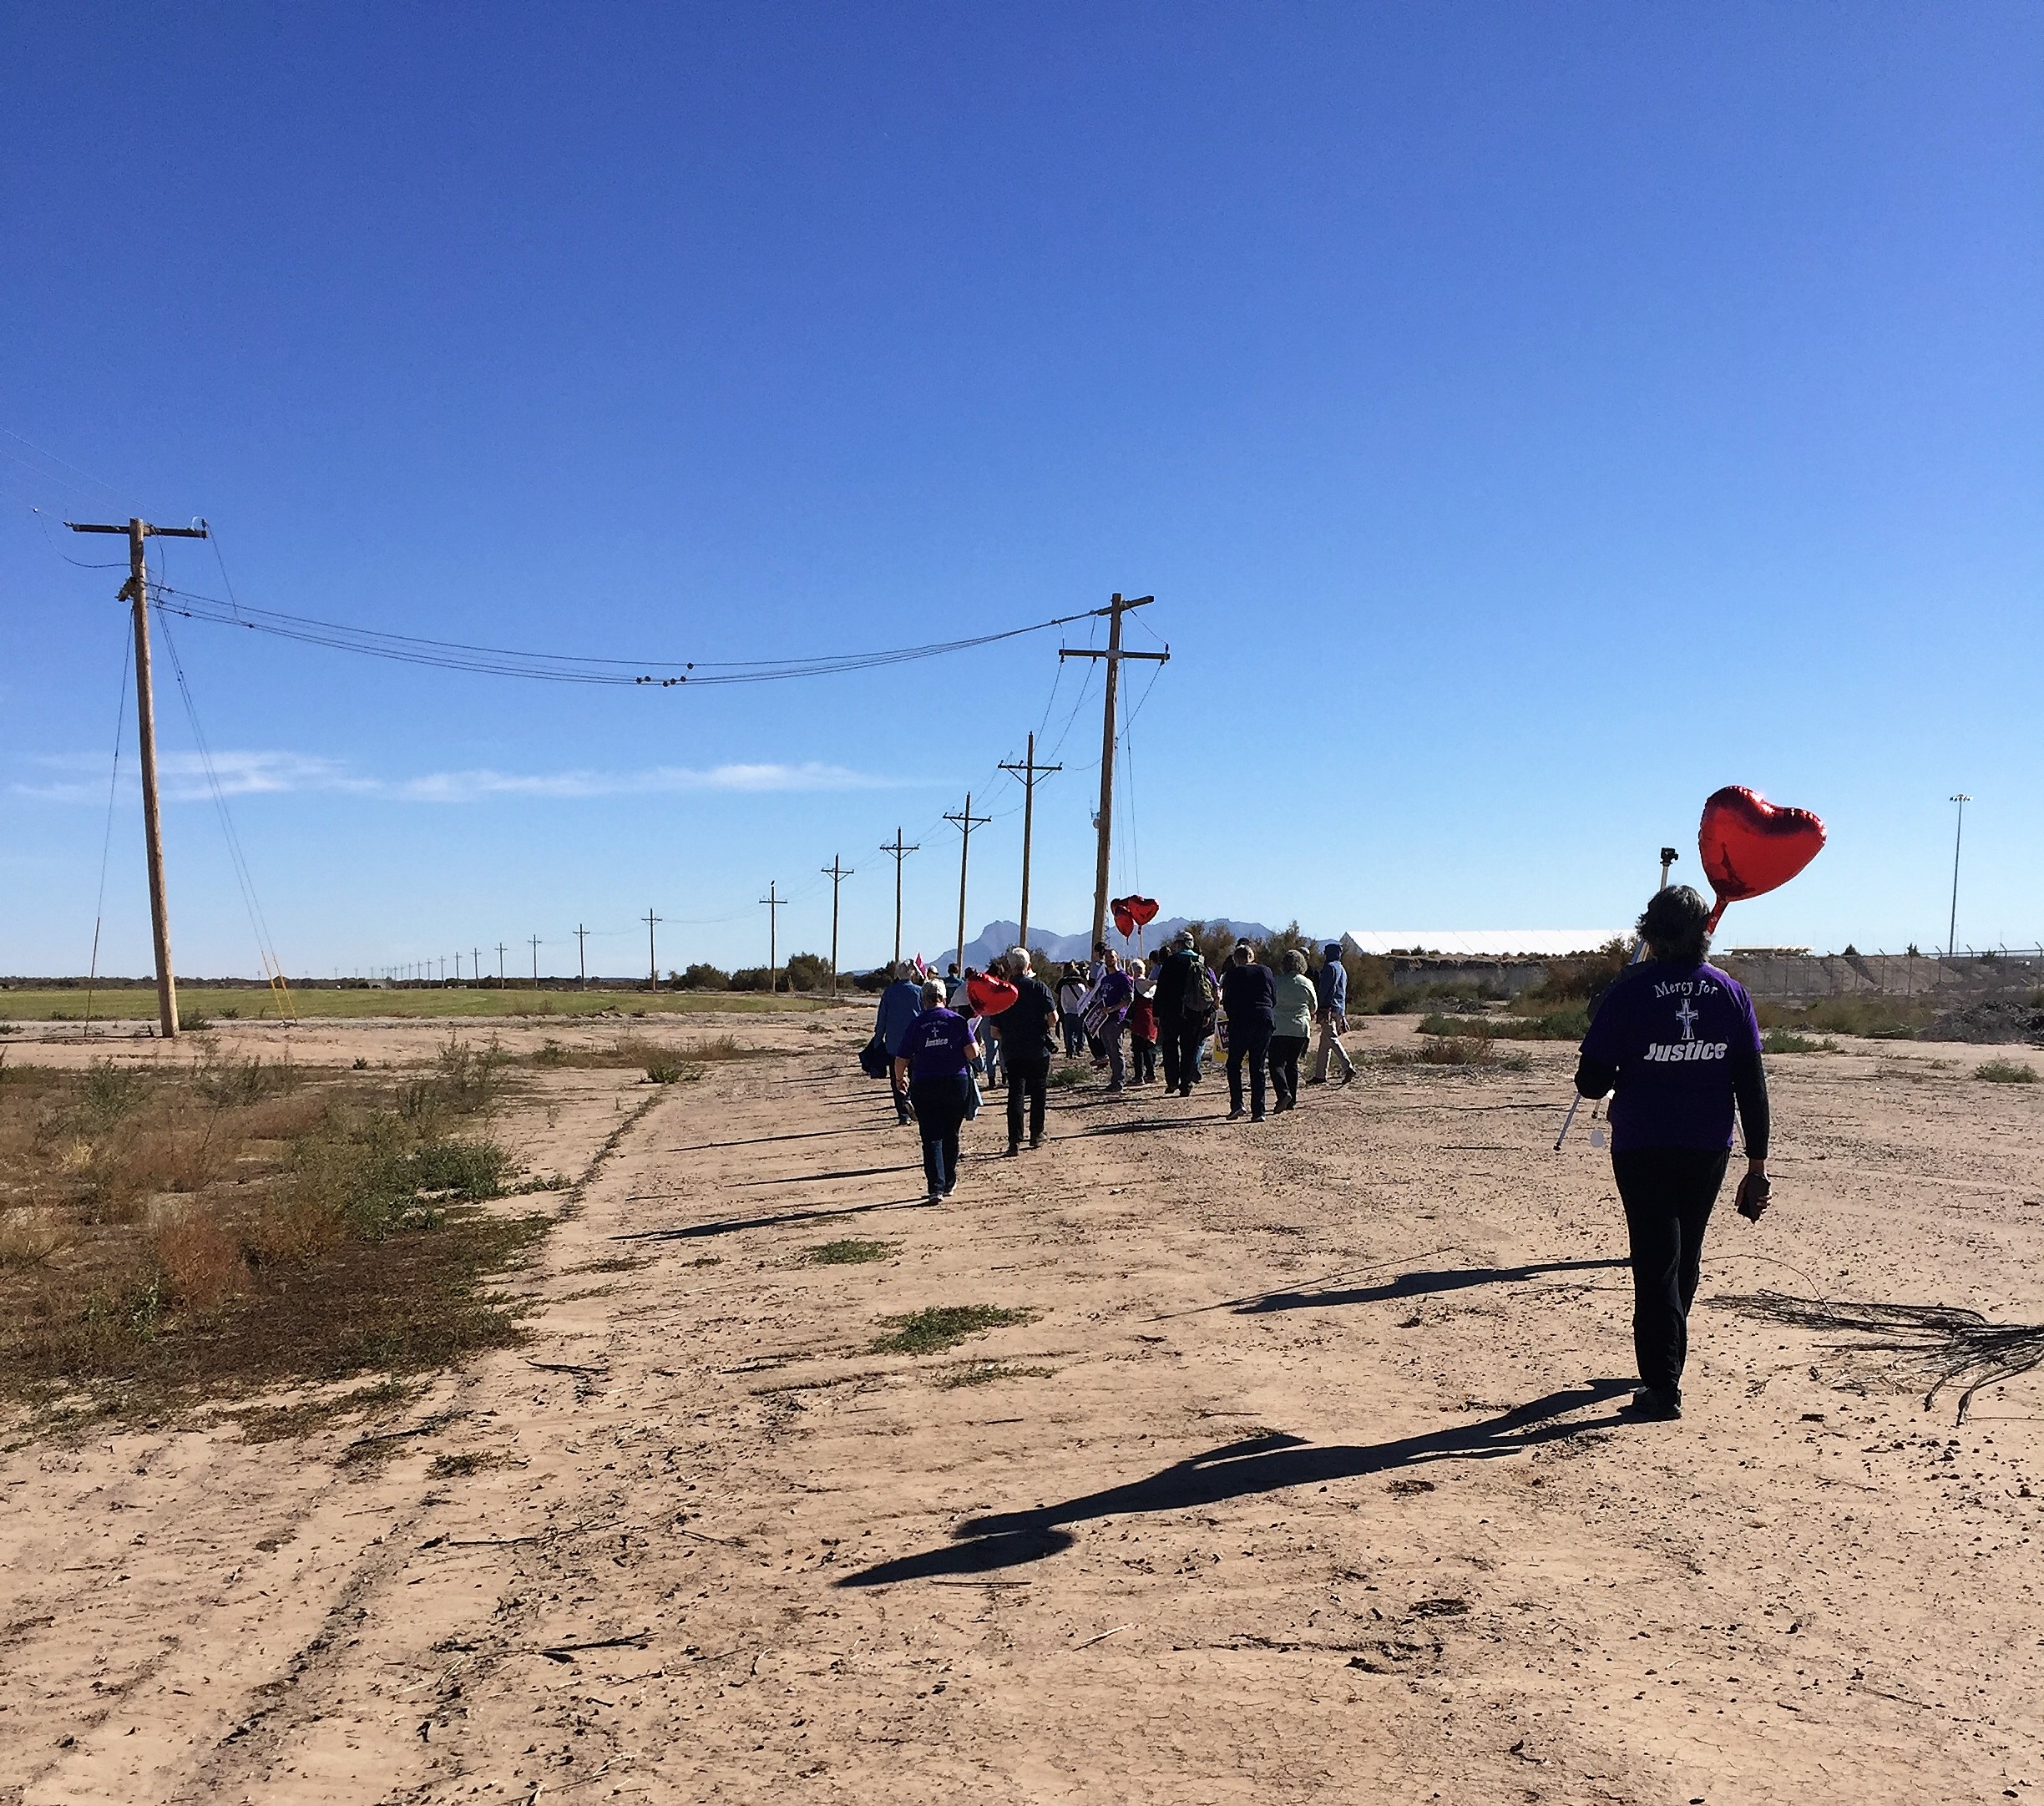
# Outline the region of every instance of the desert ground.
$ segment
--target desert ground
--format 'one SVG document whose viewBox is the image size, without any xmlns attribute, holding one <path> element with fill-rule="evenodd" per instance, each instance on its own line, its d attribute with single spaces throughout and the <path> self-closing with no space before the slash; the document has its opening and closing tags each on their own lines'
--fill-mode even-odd
<svg viewBox="0 0 2044 1806">
<path fill-rule="evenodd" d="M 537 1070 L 502 1131 L 574 1188 L 539 1198 L 559 1221 L 505 1286 L 528 1301 L 525 1342 L 440 1374 L 392 1413 L 257 1442 L 225 1410 L 67 1432 L 24 1414 L 0 1436 L 0 1802 L 940 1802 L 2044 1801 L 2042 1375 L 1983 1390 L 1966 1417 L 1905 1358 L 1750 1313 L 1732 1301 L 1756 1293 L 1971 1307 L 2000 1322 L 2044 1323 L 2044 1086 L 1977 1082 L 1978 1048 L 1866 1042 L 1773 1061 L 1777 1208 L 1757 1227 L 1722 1206 L 1711 1232 L 1682 1423 L 1635 1426 L 1616 1415 L 1632 1372 L 1622 1218 L 1586 1125 L 1554 1153 L 1572 1050 L 1535 1045 L 1521 1069 L 1386 1064 L 1264 1125 L 1228 1124 L 1217 1075 L 1186 1099 L 1058 1090 L 1046 1148 L 1004 1161 L 998 1103 L 969 1131 L 964 1182 L 946 1206 L 924 1203 L 914 1140 L 855 1065 L 870 1007 L 716 1022 L 766 1052 L 665 1086 L 625 1070 Z M 426 1060 L 435 1024 L 222 1024 L 220 1043 L 311 1062 Z M 954 1306 L 1009 1313 L 950 1347 L 889 1353 L 890 1318 Z M 1410 1019 L 1372 1018 L 1360 1040 L 1379 1056 L 1415 1045 Z M 109 1050 L 56 1039 L 9 1055 L 62 1064 Z M 506 1024 L 505 1043 L 600 1030 Z M 820 1263 L 813 1251 L 847 1241 L 873 1258 Z"/>
</svg>

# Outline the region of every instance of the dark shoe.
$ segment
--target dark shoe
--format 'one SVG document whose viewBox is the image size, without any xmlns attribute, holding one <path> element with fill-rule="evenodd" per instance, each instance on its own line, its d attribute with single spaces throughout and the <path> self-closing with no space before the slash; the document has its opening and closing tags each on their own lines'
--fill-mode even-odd
<svg viewBox="0 0 2044 1806">
<path fill-rule="evenodd" d="M 1227 1120 L 1232 1121 L 1241 1119 L 1245 1114 L 1244 1110 L 1238 1107 L 1229 1111 Z"/>
<path fill-rule="evenodd" d="M 1032 1151 L 1040 1150 L 1044 1143 L 1044 1137 L 1040 1135 L 1031 1136 L 1029 1145 Z"/>
<path fill-rule="evenodd" d="M 1358 1069 L 1352 1066 L 1344 1075 L 1340 1082 L 1344 1086 L 1353 1083 L 1358 1075 Z"/>
<path fill-rule="evenodd" d="M 1250 1119 L 1252 1123 L 1262 1123 L 1267 1119 L 1264 1112 L 1253 1112 Z"/>
<path fill-rule="evenodd" d="M 1621 1409 L 1622 1414 L 1645 1421 L 1669 1421 L 1680 1419 L 1683 1414 L 1679 1394 L 1653 1387 L 1641 1387 Z"/>
<path fill-rule="evenodd" d="M 1022 1144 L 1019 1141 L 1009 1142 L 1005 1151 L 1005 1158 L 1014 1158 L 1019 1156 Z"/>
<path fill-rule="evenodd" d="M 928 1201 L 933 1204 L 940 1202 L 944 1195 L 939 1190 L 933 1189 L 928 1193 Z"/>
<path fill-rule="evenodd" d="M 1310 1076 L 1303 1082 L 1308 1085 L 1323 1085 L 1328 1082 L 1327 1079 L 1323 1076 Z"/>
</svg>

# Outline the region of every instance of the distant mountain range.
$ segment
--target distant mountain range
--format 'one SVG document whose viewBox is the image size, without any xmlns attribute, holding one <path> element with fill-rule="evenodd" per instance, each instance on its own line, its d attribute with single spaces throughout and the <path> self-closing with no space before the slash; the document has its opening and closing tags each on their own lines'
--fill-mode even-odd
<svg viewBox="0 0 2044 1806">
<path fill-rule="evenodd" d="M 1154 953 L 1197 918 L 1210 925 L 1225 925 L 1237 935 L 1259 940 L 1273 932 L 1267 925 L 1257 922 L 1218 918 L 1161 918 L 1146 927 L 1140 936 L 1141 949 Z M 965 964 L 984 970 L 993 958 L 1016 945 L 1020 925 L 1012 919 L 991 922 L 965 949 Z M 1090 959 L 1091 946 L 1087 934 L 1056 934 L 1031 927 L 1030 949 L 1060 961 Z M 1138 939 L 1122 938 L 1110 923 L 1107 932 L 1108 943 L 1121 954 L 1138 952 Z M 939 949 L 923 949 L 924 957 L 943 967 L 949 963 L 954 949 L 949 947 Z"/>
</svg>

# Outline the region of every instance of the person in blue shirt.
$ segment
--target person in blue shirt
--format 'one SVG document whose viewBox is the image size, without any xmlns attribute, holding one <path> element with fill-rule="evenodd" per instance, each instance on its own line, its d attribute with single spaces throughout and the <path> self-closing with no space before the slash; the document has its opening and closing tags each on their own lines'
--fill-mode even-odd
<svg viewBox="0 0 2044 1806">
<path fill-rule="evenodd" d="M 1755 1222 L 1768 1206 L 1770 1120 L 1758 1022 L 1751 999 L 1738 981 L 1707 962 L 1708 908 L 1694 888 L 1681 885 L 1658 892 L 1638 921 L 1647 956 L 1620 976 L 1599 1002 L 1580 1053 L 1576 1089 L 1584 1097 L 1611 1096 L 1611 1161 L 1627 1219 L 1634 1283 L 1634 1341 L 1642 1388 L 1627 1408 L 1634 1415 L 1670 1419 L 1682 1416 L 1681 1379 L 1687 1349 L 1687 1316 L 1697 1288 L 1704 1232 L 1729 1162 L 1735 1110 L 1743 1131 L 1748 1169 L 1737 1195 L 1740 1212 Z"/>
<path fill-rule="evenodd" d="M 890 1065 L 900 1053 L 903 1037 L 922 1009 L 920 987 L 913 976 L 913 969 L 903 963 L 890 968 L 892 980 L 881 994 L 876 1014 L 873 1038 L 881 1043 Z M 899 1122 L 905 1125 L 911 1118 L 906 1095 L 897 1086 L 893 1093 Z"/>
<path fill-rule="evenodd" d="M 1323 964 L 1315 979 L 1318 1006 L 1316 1018 L 1321 1030 L 1310 1083 L 1325 1083 L 1328 1079 L 1332 1059 L 1338 1056 L 1342 1065 L 1343 1085 L 1353 1080 L 1358 1069 L 1340 1040 L 1348 1026 L 1345 1015 L 1347 976 L 1338 943 L 1328 943 L 1324 948 Z"/>
<path fill-rule="evenodd" d="M 929 1201 L 934 1202 L 949 1196 L 957 1184 L 961 1126 L 972 1101 L 971 1063 L 977 1051 L 974 1023 L 945 1006 L 945 987 L 933 979 L 922 988 L 923 1009 L 907 1029 L 893 1065 L 896 1095 L 907 1095 L 919 1127 Z"/>
</svg>

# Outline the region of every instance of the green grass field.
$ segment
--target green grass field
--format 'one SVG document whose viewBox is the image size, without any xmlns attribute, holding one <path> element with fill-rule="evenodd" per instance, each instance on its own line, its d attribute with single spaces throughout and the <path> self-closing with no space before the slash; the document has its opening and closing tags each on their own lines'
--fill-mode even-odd
<svg viewBox="0 0 2044 1806">
<path fill-rule="evenodd" d="M 827 998 L 814 994 L 604 990 L 574 991 L 423 988 L 414 989 L 294 989 L 291 994 L 298 1017 L 304 1019 L 554 1017 L 566 1019 L 614 1010 L 627 1014 L 721 1014 L 815 1010 L 828 1007 Z M 278 1006 L 269 993 L 256 989 L 225 990 L 189 986 L 180 990 L 180 1016 L 188 1026 L 198 1017 L 216 1024 L 277 1018 Z M 22 1023 L 84 1019 L 87 995 L 82 989 L 0 990 L 0 1022 Z M 157 1011 L 153 988 L 128 986 L 96 989 L 90 1002 L 93 1020 L 154 1019 Z M 846 991 L 844 1001 L 872 1004 L 859 993 Z"/>
</svg>

